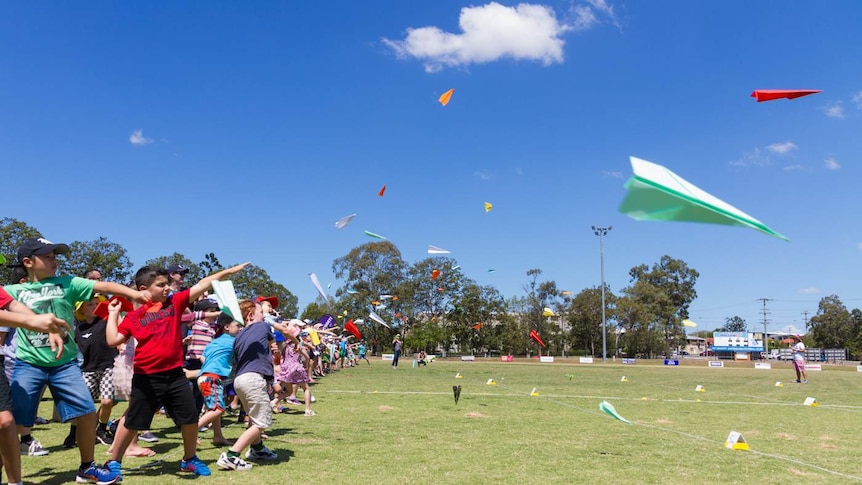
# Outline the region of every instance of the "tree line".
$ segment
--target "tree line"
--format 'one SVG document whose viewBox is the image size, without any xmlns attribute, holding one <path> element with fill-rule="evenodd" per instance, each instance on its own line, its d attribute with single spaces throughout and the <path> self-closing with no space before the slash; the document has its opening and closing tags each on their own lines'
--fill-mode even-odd
<svg viewBox="0 0 862 485">
<path fill-rule="evenodd" d="M 376 354 L 388 350 L 394 335 L 401 335 L 408 349 L 482 354 L 492 352 L 517 355 L 534 354 L 602 356 L 602 321 L 601 286 L 593 286 L 574 293 L 560 290 L 554 280 L 542 280 L 542 269 L 527 270 L 522 294 L 506 297 L 491 285 L 480 285 L 462 272 L 455 258 L 437 256 L 410 263 L 404 261 L 398 248 L 389 241 L 364 243 L 333 261 L 332 271 L 342 283 L 328 303 L 319 298 L 305 307 L 299 318 L 315 320 L 328 313 L 336 317 L 341 327 L 347 319 L 362 320 L 358 326 Z M 629 270 L 629 285 L 615 294 L 608 285 L 605 289 L 608 355 L 647 357 L 665 355 L 685 344 L 686 334 L 683 323 L 697 294 L 695 288 L 699 273 L 684 261 L 665 255 L 657 263 L 637 265 Z M 133 266 L 124 247 L 101 236 L 93 241 L 72 241 L 67 258 L 58 258 L 60 274 L 83 275 L 88 269 L 97 268 L 108 281 L 130 282 Z M 810 345 L 835 348 L 847 347 L 854 353 L 862 352 L 862 310 L 848 311 L 835 295 L 822 299 L 818 313 L 808 323 Z M 261 295 L 278 295 L 281 313 L 288 318 L 299 314 L 297 297 L 283 285 L 272 280 L 264 268 L 252 265 L 232 279 L 240 299 Z M 189 281 L 195 281 L 224 267 L 214 253 L 207 253 L 197 262 L 178 252 L 148 259 L 144 264 L 166 267 L 171 264 L 181 264 L 190 268 Z M 43 236 L 36 228 L 11 218 L 0 219 L 0 252 L 13 262 L 18 247 L 28 238 Z M 722 331 L 746 331 L 745 321 L 736 316 L 727 318 Z M 527 336 L 534 329 L 546 344 L 544 348 Z M 368 317 L 373 310 L 388 326 L 377 324 Z M 0 280 L 9 282 L 9 268 L 0 268 Z M 554 316 L 547 316 L 545 309 L 550 309 Z"/>
</svg>

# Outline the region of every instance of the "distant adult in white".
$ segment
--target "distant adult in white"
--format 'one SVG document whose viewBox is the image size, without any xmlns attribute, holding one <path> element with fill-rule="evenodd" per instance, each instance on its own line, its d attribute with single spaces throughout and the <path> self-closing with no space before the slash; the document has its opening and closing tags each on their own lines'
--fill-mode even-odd
<svg viewBox="0 0 862 485">
<path fill-rule="evenodd" d="M 797 376 L 796 383 L 807 383 L 807 374 L 805 370 L 805 352 L 806 348 L 800 337 L 796 336 L 798 340 L 793 346 L 793 365 Z"/>
</svg>

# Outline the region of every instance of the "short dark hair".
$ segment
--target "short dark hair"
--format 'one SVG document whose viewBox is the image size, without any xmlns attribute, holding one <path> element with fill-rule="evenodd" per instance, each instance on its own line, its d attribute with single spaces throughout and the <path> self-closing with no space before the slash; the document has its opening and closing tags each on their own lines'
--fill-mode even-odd
<svg viewBox="0 0 862 485">
<path fill-rule="evenodd" d="M 149 287 L 160 275 L 168 279 L 168 273 L 166 269 L 160 267 L 150 266 L 144 266 L 137 271 L 134 278 L 135 289 L 139 289 L 142 287 Z"/>
</svg>

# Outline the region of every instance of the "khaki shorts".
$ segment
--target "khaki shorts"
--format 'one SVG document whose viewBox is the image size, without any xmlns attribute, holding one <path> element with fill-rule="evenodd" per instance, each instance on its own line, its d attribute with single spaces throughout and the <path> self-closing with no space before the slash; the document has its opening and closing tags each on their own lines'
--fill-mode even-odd
<svg viewBox="0 0 862 485">
<path fill-rule="evenodd" d="M 234 378 L 234 387 L 235 391 L 247 413 L 251 424 L 262 429 L 266 429 L 272 425 L 272 411 L 268 391 L 268 383 L 259 373 L 248 372 Z"/>
</svg>

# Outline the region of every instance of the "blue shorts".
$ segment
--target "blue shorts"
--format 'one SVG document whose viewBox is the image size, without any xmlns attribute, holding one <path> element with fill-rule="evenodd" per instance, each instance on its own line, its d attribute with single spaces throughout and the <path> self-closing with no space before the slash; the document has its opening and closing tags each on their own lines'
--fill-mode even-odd
<svg viewBox="0 0 862 485">
<path fill-rule="evenodd" d="M 202 395 L 204 398 L 204 406 L 207 412 L 216 410 L 225 411 L 225 391 L 221 377 L 210 373 L 205 373 L 198 377 L 197 383 Z"/>
<path fill-rule="evenodd" d="M 53 396 L 62 421 L 65 422 L 95 412 L 95 407 L 77 361 L 73 361 L 56 367 L 45 367 L 33 365 L 19 359 L 15 363 L 11 392 L 13 403 L 13 414 L 16 424 L 27 427 L 33 426 L 41 397 L 43 388 L 47 385 Z"/>
</svg>

